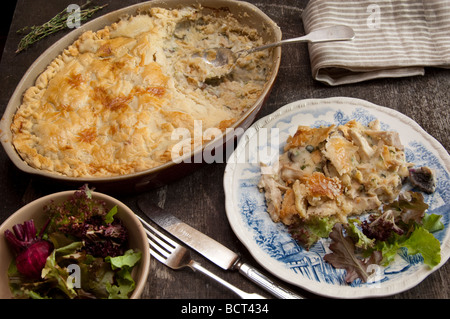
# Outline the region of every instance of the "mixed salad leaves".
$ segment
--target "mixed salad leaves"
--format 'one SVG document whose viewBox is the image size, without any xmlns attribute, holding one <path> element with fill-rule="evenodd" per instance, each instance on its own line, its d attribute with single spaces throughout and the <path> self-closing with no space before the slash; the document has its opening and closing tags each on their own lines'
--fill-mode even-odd
<svg viewBox="0 0 450 319">
<path fill-rule="evenodd" d="M 346 282 L 350 283 L 359 278 L 366 283 L 373 270 L 372 265 L 380 265 L 385 267 L 392 262 L 400 249 L 406 249 L 409 255 L 421 254 L 425 264 L 432 268 L 440 263 L 441 257 L 439 240 L 434 237 L 432 233 L 444 229 L 444 225 L 440 220 L 442 216 L 435 214 L 427 214 L 428 205 L 424 201 L 423 194 L 416 192 L 406 191 L 401 193 L 396 201 L 382 206 L 378 211 L 369 213 L 365 219 L 349 218 L 347 223 L 342 223 L 335 218 L 320 218 L 305 223 L 299 220 L 288 228 L 292 237 L 308 249 L 319 239 L 323 237 L 329 237 L 331 241 L 330 247 L 331 253 L 325 254 L 324 259 L 336 268 L 342 268 L 346 270 Z"/>
<path fill-rule="evenodd" d="M 5 231 L 5 237 L 16 256 L 11 263 L 8 272 L 10 288 L 16 298 L 127 298 L 136 286 L 131 274 L 133 267 L 138 264 L 142 252 L 128 248 L 128 232 L 120 219 L 114 217 L 118 210 L 116 205 L 111 209 L 107 209 L 105 202 L 93 198 L 91 189 L 86 185 L 67 200 L 61 203 L 50 202 L 44 209 L 49 218 L 38 235 L 33 220 L 13 226 L 13 233 L 9 230 Z"/>
</svg>

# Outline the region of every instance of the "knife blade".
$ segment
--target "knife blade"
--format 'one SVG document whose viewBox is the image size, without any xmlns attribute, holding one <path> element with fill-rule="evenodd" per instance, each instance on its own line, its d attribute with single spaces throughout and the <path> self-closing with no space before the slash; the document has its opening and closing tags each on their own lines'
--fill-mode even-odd
<svg viewBox="0 0 450 319">
<path fill-rule="evenodd" d="M 240 260 L 239 255 L 215 240 L 183 222 L 173 215 L 150 202 L 145 198 L 138 199 L 138 206 L 143 213 L 154 222 L 173 236 L 187 245 L 217 265 L 226 270 L 237 270 L 243 275 L 278 298 L 285 299 L 304 299 L 301 296 L 282 286 L 271 279 L 252 266 Z"/>
</svg>

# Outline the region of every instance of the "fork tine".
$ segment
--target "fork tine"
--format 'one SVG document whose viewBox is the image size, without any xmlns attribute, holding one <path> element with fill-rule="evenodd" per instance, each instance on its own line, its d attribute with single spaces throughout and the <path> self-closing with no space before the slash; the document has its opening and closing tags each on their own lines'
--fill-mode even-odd
<svg viewBox="0 0 450 319">
<path fill-rule="evenodd" d="M 155 258 L 162 263 L 167 265 L 167 260 L 170 256 L 176 249 L 179 245 L 168 237 L 164 235 L 145 221 L 140 216 L 136 215 L 143 225 L 144 229 L 147 234 L 147 239 L 150 246 L 149 249 L 151 255 Z M 155 248 L 155 250 L 151 248 Z"/>
<path fill-rule="evenodd" d="M 163 247 L 162 247 L 157 243 L 151 239 L 149 237 L 148 240 L 150 246 L 149 248 L 151 251 L 153 247 L 156 251 L 154 252 L 157 253 L 162 257 L 165 259 L 167 259 L 170 255 L 172 251 L 168 251 Z"/>
<path fill-rule="evenodd" d="M 176 242 L 172 240 L 168 237 L 164 235 L 149 224 L 144 220 L 138 216 L 137 216 L 143 225 L 144 229 L 147 234 L 147 238 L 149 245 L 149 250 L 151 255 L 159 261 L 164 264 L 172 268 L 176 269 L 175 267 L 169 266 L 167 262 L 171 255 L 177 251 L 177 248 L 181 248 Z"/>
<path fill-rule="evenodd" d="M 165 263 L 167 256 L 164 256 L 159 253 L 155 251 L 151 248 L 149 248 L 150 254 L 155 258 L 162 263 Z M 149 244 L 153 246 L 154 244 L 149 238 L 148 240 Z"/>
<path fill-rule="evenodd" d="M 177 247 L 178 245 L 176 242 L 165 235 L 149 224 L 143 219 L 140 216 L 136 215 L 138 218 L 143 224 L 149 230 L 154 233 L 161 238 L 166 241 L 171 245 L 174 247 Z"/>
<path fill-rule="evenodd" d="M 150 243 L 150 240 L 153 240 L 153 246 L 156 248 L 163 249 L 168 253 L 170 254 L 175 248 L 175 247 L 169 244 L 164 241 L 164 238 L 161 239 L 150 232 L 148 231 L 145 232 L 147 233 Z"/>
</svg>

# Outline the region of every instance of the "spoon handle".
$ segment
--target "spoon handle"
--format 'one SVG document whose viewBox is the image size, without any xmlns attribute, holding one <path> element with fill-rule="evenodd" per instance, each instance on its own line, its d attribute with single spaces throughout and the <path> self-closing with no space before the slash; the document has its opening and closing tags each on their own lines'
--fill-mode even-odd
<svg viewBox="0 0 450 319">
<path fill-rule="evenodd" d="M 336 25 L 327 27 L 315 30 L 304 36 L 288 39 L 273 43 L 253 48 L 254 49 L 247 50 L 247 54 L 270 48 L 279 46 L 284 44 L 293 43 L 306 42 L 315 43 L 320 42 L 339 41 L 343 41 L 350 40 L 354 38 L 355 34 L 352 28 L 342 25 Z"/>
</svg>

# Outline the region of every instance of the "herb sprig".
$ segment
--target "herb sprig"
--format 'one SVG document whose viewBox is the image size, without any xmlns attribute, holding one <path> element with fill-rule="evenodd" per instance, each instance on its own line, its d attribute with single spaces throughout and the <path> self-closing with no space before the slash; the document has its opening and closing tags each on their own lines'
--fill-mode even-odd
<svg viewBox="0 0 450 319">
<path fill-rule="evenodd" d="M 21 40 L 16 51 L 18 53 L 26 49 L 31 45 L 48 36 L 56 32 L 64 29 L 68 27 L 67 22 L 68 19 L 72 13 L 69 12 L 65 9 L 40 26 L 33 26 L 29 27 L 27 26 L 17 31 L 17 33 L 24 33 L 29 32 Z M 95 6 L 88 8 L 91 4 L 91 0 L 88 0 L 86 3 L 80 6 L 80 22 L 86 20 L 92 16 L 96 12 L 102 9 L 107 6 L 107 4 L 100 6 Z"/>
</svg>

